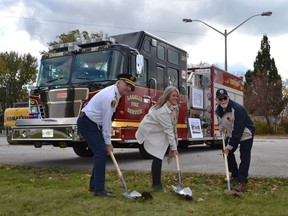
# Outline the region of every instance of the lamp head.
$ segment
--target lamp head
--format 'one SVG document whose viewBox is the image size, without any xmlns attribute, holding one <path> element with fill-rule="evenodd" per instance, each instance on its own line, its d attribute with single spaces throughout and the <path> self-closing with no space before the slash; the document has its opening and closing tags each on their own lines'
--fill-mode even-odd
<svg viewBox="0 0 288 216">
<path fill-rule="evenodd" d="M 190 19 L 185 18 L 181 20 L 184 22 L 187 23 L 189 22 L 192 22 L 192 20 Z"/>
<path fill-rule="evenodd" d="M 271 16 L 272 14 L 272 12 L 270 11 L 266 12 L 264 12 L 260 15 L 263 16 Z"/>
</svg>

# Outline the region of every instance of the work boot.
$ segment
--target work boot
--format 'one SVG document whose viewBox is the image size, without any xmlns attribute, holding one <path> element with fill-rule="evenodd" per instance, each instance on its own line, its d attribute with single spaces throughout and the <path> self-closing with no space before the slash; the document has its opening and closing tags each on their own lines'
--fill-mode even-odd
<svg viewBox="0 0 288 216">
<path fill-rule="evenodd" d="M 238 183 L 238 185 L 235 185 L 237 186 L 231 188 L 232 191 L 240 192 L 244 192 L 246 189 L 246 184 L 244 183 Z"/>
<path fill-rule="evenodd" d="M 101 197 L 112 198 L 116 197 L 111 193 L 110 193 L 105 190 L 100 190 L 102 191 L 96 191 L 94 192 L 94 196 Z"/>
</svg>

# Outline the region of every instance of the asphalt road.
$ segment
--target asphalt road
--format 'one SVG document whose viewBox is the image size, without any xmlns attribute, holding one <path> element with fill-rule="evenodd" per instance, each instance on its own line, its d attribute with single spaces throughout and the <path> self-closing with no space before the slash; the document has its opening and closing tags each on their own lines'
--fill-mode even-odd
<svg viewBox="0 0 288 216">
<path fill-rule="evenodd" d="M 19 146 L 9 145 L 6 141 L 6 137 L 1 136 L 0 139 L 0 164 L 25 165 L 35 167 L 61 167 L 81 169 L 85 169 L 90 170 L 92 166 L 92 158 L 81 158 L 76 155 L 72 148 L 68 148 L 62 149 L 50 146 L 45 146 L 36 150 L 33 146 Z M 281 177 L 288 177 L 287 167 L 288 167 L 287 149 L 288 145 L 288 139 L 276 139 L 256 138 L 254 141 L 254 145 L 252 151 L 252 159 L 250 169 L 250 176 Z M 225 169 L 224 162 L 221 150 L 215 150 L 205 146 L 195 146 L 185 149 L 180 149 L 180 164 L 182 172 L 211 173 L 223 173 L 225 176 Z M 138 149 L 114 149 L 114 153 L 121 170 L 133 170 L 150 171 L 151 164 L 151 160 L 142 160 Z M 165 159 L 163 162 L 163 170 L 168 171 L 176 171 L 176 166 L 175 161 L 172 161 L 169 165 Z M 107 169 L 111 170 L 115 169 L 111 159 L 108 157 L 107 164 Z M 237 156 L 239 160 L 239 151 L 237 151 Z"/>
</svg>

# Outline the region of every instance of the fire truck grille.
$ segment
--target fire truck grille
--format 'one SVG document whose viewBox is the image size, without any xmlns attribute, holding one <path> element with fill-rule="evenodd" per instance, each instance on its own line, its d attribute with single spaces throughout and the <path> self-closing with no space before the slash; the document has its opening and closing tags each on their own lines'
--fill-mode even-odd
<svg viewBox="0 0 288 216">
<path fill-rule="evenodd" d="M 40 95 L 42 103 L 43 101 L 44 103 L 44 111 L 45 109 L 44 116 L 47 118 L 56 118 L 73 117 L 77 117 L 79 114 L 83 101 L 87 100 L 89 92 L 87 88 L 66 88 L 64 89 L 55 89 L 44 92 Z"/>
</svg>

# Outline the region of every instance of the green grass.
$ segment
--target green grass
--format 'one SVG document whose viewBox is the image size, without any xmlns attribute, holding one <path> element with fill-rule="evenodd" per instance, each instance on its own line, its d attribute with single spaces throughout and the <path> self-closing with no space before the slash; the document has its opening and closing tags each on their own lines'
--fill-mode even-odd
<svg viewBox="0 0 288 216">
<path fill-rule="evenodd" d="M 150 216 L 159 215 L 176 216 L 180 215 L 207 216 L 221 215 L 222 216 L 232 215 L 265 216 L 280 216 L 288 215 L 288 209 L 287 205 L 288 195 L 288 180 L 284 178 L 251 178 L 249 183 L 247 192 L 241 194 L 240 198 L 228 196 L 225 192 L 227 187 L 223 182 L 224 175 L 220 175 L 187 173 L 182 173 L 183 187 L 190 187 L 193 193 L 193 200 L 189 201 L 184 199 L 173 191 L 171 185 L 178 186 L 176 173 L 172 172 L 163 172 L 162 176 L 163 184 L 168 193 L 157 192 L 151 191 L 151 178 L 149 172 L 123 171 L 124 177 L 130 191 L 135 190 L 141 193 L 144 191 L 152 192 L 153 200 L 146 201 L 139 199 L 129 199 L 122 195 L 124 188 L 121 181 L 117 175 L 116 171 L 109 171 L 106 175 L 106 186 L 108 190 L 112 190 L 117 197 L 112 199 L 94 197 L 92 193 L 88 192 L 88 186 L 90 175 L 90 170 L 77 170 L 58 168 L 37 168 L 13 166 L 0 165 L 0 216 L 25 215 L 56 215 L 66 216 L 77 215 L 98 215 L 116 216 L 129 215 L 139 215 Z"/>
</svg>

